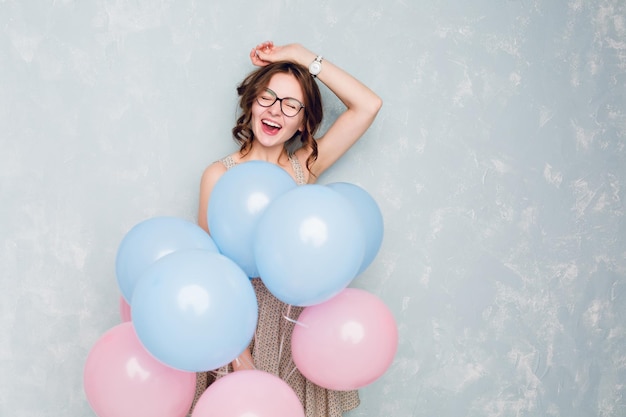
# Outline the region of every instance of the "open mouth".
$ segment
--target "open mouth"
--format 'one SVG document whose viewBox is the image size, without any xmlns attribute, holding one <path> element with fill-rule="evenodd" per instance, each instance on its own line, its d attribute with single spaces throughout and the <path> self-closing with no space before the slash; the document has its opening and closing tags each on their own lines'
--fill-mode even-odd
<svg viewBox="0 0 626 417">
<path fill-rule="evenodd" d="M 264 119 L 263 118 L 262 123 L 263 131 L 268 134 L 272 135 L 277 133 L 282 127 L 281 125 L 270 120 Z"/>
</svg>

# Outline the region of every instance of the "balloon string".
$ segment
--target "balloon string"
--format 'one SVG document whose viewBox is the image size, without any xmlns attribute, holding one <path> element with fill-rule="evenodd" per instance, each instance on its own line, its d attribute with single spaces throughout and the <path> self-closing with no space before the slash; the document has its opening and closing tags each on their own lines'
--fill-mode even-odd
<svg viewBox="0 0 626 417">
<path fill-rule="evenodd" d="M 299 321 L 288 317 L 287 316 L 283 316 L 286 320 L 297 325 L 304 327 L 309 327 L 304 323 Z"/>
<path fill-rule="evenodd" d="M 227 375 L 231 372 L 228 365 L 216 369 L 208 372 L 215 377 L 219 377 Z M 246 367 L 246 369 L 257 369 L 253 361 L 251 361 L 247 358 L 241 359 L 236 357 L 233 362 L 235 362 L 239 366 L 242 362 Z"/>
<path fill-rule="evenodd" d="M 286 315 L 283 315 L 283 318 L 292 323 L 303 327 L 308 327 L 307 325 L 295 319 L 292 319 L 290 316 L 289 318 L 292 305 L 288 305 L 288 307 Z"/>
<path fill-rule="evenodd" d="M 298 325 L 304 327 L 308 327 L 308 325 L 304 323 L 290 317 L 292 305 L 287 303 L 287 310 L 283 317 L 286 321 L 295 324 L 293 325 Z M 282 356 L 284 346 L 285 338 L 285 331 L 281 331 L 281 339 L 279 347 L 278 358 L 278 363 L 280 363 Z M 296 369 L 295 365 L 293 368 L 285 379 L 285 381 L 289 379 Z"/>
<path fill-rule="evenodd" d="M 279 346 L 278 358 L 278 362 L 276 363 L 280 364 L 281 361 L 284 344 L 285 335 L 285 331 L 281 331 L 281 338 Z M 282 316 L 286 319 L 286 320 L 291 321 L 290 317 L 291 308 L 291 304 L 287 304 L 287 310 L 285 315 Z"/>
<path fill-rule="evenodd" d="M 237 358 L 234 360 L 237 365 L 241 368 L 240 364 L 243 362 L 243 363 L 246 367 L 246 369 L 256 369 L 255 364 L 246 358 L 244 359 Z"/>
<path fill-rule="evenodd" d="M 279 365 L 281 360 L 283 347 L 284 339 L 284 334 L 282 334 L 281 337 L 280 346 L 279 344 L 278 360 Z"/>
<path fill-rule="evenodd" d="M 209 372 L 214 376 L 217 377 L 226 375 L 229 373 L 228 370 L 220 370 L 223 368 L 218 368 L 220 369 L 217 369 Z"/>
<path fill-rule="evenodd" d="M 292 375 L 293 375 L 297 368 L 295 365 L 293 368 L 287 376 L 288 377 L 284 378 L 284 381 L 287 382 Z"/>
</svg>

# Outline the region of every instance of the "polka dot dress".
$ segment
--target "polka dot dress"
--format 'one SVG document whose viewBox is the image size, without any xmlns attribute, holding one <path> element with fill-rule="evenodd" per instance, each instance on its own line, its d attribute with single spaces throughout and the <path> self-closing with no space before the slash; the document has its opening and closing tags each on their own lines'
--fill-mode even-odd
<svg viewBox="0 0 626 417">
<path fill-rule="evenodd" d="M 357 391 L 338 391 L 330 390 L 320 387 L 308 380 L 298 371 L 291 357 L 291 336 L 296 320 L 303 308 L 288 305 L 275 298 L 259 278 L 255 278 L 250 281 L 255 289 L 259 308 L 259 315 L 256 333 L 250 347 L 256 369 L 262 370 L 278 376 L 290 385 L 299 398 L 305 409 L 306 417 L 341 417 L 344 412 L 356 408 L 360 401 Z M 201 395 L 211 383 L 232 371 L 232 367 L 228 365 L 214 371 L 197 374 L 196 396 L 193 403 L 192 410 Z M 305 184 L 301 166 L 296 158 L 290 158 L 299 185 Z M 228 169 L 235 165 L 231 157 L 227 157 L 221 160 Z"/>
<path fill-rule="evenodd" d="M 318 386 L 305 378 L 297 369 L 291 357 L 291 335 L 295 324 L 286 318 L 296 320 L 303 308 L 286 305 L 272 295 L 259 278 L 253 278 L 252 283 L 256 293 L 259 306 L 259 320 L 256 334 L 251 346 L 251 351 L 256 369 L 262 370 L 278 376 L 289 384 L 298 396 L 306 411 L 306 417 L 341 417 L 344 412 L 357 407 L 360 401 L 357 391 L 339 391 L 329 390 Z M 210 383 L 231 372 L 233 368 L 229 365 L 211 372 L 197 374 L 197 383 L 195 403 Z"/>
</svg>

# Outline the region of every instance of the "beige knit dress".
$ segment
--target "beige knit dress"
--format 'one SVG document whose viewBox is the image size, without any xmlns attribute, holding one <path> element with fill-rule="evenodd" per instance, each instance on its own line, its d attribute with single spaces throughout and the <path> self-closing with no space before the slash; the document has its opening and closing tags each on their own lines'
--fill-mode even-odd
<svg viewBox="0 0 626 417">
<path fill-rule="evenodd" d="M 294 326 L 294 322 L 304 308 L 287 305 L 273 296 L 265 286 L 260 278 L 253 278 L 251 282 L 256 292 L 259 310 L 258 324 L 254 338 L 250 346 L 255 368 L 278 376 L 289 384 L 295 392 L 304 406 L 306 417 L 341 417 L 343 412 L 356 408 L 360 403 L 358 391 L 336 391 L 323 388 L 306 379 L 297 369 L 291 357 L 291 336 Z M 230 364 L 214 371 L 197 374 L 196 396 L 193 403 L 192 410 L 200 396 L 212 382 L 233 371 Z M 289 158 L 296 175 L 296 181 L 298 185 L 306 184 L 300 163 L 294 156 Z M 220 161 L 228 168 L 234 167 L 235 161 L 229 156 Z"/>
</svg>

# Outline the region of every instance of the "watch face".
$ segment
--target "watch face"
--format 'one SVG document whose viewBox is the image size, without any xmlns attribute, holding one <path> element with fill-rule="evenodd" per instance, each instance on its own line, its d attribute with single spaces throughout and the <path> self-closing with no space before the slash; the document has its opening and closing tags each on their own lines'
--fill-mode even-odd
<svg viewBox="0 0 626 417">
<path fill-rule="evenodd" d="M 316 75 L 321 71 L 321 63 L 317 61 L 315 61 L 311 63 L 309 67 L 309 70 L 311 74 Z"/>
</svg>

